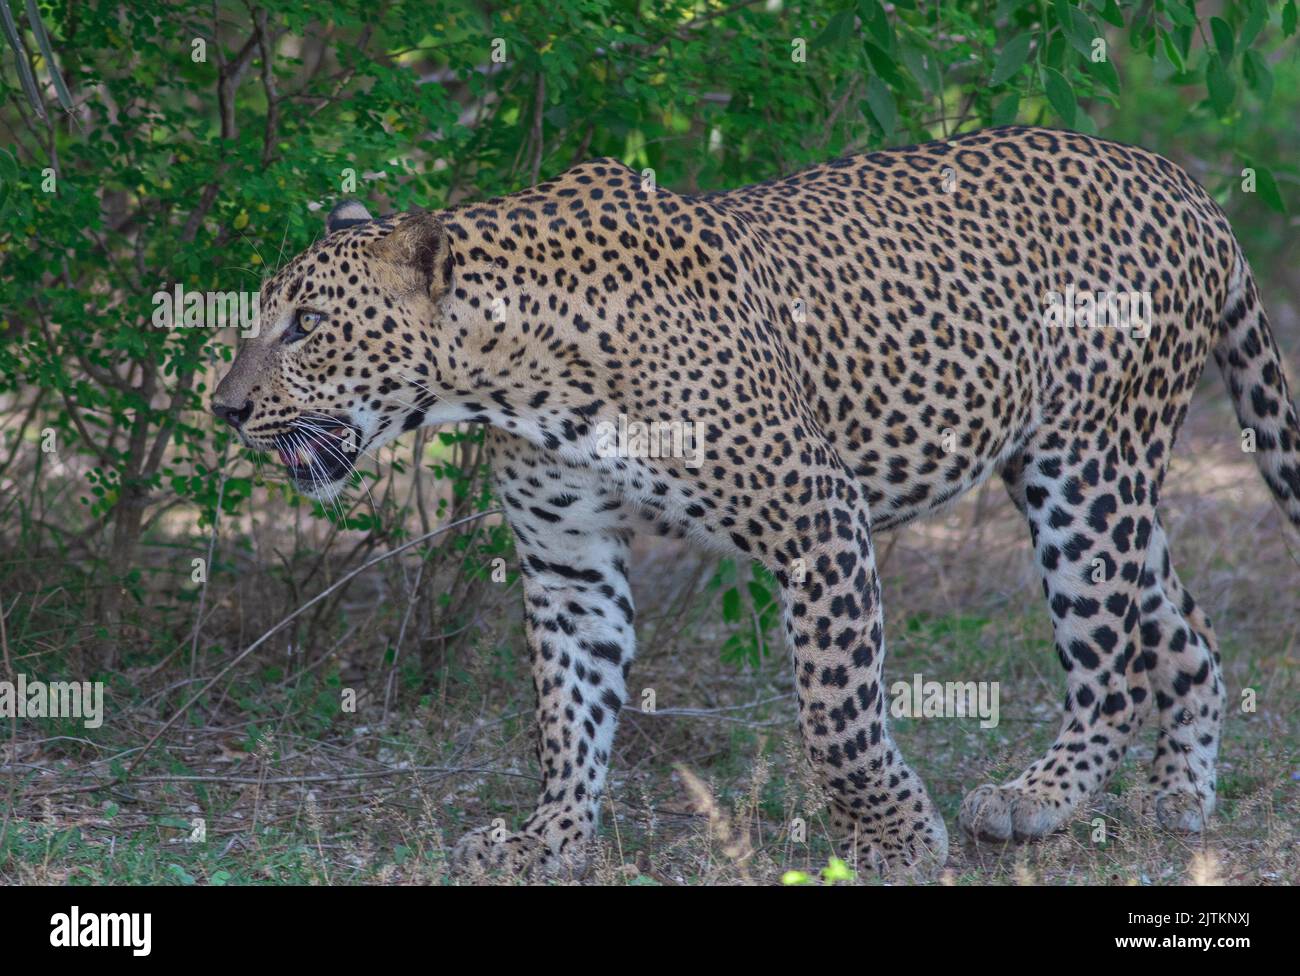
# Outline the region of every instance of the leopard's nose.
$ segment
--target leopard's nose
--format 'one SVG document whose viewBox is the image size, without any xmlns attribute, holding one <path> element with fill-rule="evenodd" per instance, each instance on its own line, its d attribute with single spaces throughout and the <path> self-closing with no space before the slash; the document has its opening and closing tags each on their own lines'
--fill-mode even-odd
<svg viewBox="0 0 1300 976">
<path fill-rule="evenodd" d="M 219 418 L 224 420 L 236 429 L 240 428 L 252 413 L 253 404 L 250 398 L 239 408 L 233 407 L 213 401 L 212 406 L 212 412 Z"/>
</svg>

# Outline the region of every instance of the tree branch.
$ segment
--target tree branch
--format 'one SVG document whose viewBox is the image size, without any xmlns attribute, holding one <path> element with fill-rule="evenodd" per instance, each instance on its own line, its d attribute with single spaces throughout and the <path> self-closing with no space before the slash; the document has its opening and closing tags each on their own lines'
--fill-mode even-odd
<svg viewBox="0 0 1300 976">
<path fill-rule="evenodd" d="M 222 55 L 214 16 L 214 32 L 213 45 L 218 63 L 218 108 L 222 141 L 221 156 L 226 154 L 226 143 L 235 139 L 238 133 L 235 115 L 235 93 L 252 60 L 254 53 L 260 47 L 261 31 L 256 25 L 252 34 L 240 49 L 233 61 L 227 62 Z M 199 203 L 184 225 L 180 237 L 181 243 L 191 243 L 216 200 L 223 177 L 228 167 L 228 162 L 223 159 L 217 167 L 212 180 L 204 187 Z"/>
</svg>

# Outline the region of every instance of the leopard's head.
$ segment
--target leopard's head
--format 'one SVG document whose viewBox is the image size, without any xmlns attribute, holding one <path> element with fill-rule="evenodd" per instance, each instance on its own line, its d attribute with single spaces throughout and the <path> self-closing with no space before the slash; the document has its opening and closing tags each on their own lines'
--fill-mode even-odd
<svg viewBox="0 0 1300 976">
<path fill-rule="evenodd" d="M 454 261 L 446 228 L 435 213 L 413 212 L 373 219 L 361 204 L 351 201 L 336 206 L 326 220 L 327 236 L 288 263 L 261 287 L 257 336 L 246 340 L 212 398 L 212 411 L 235 428 L 246 447 L 278 454 L 298 489 L 319 499 L 335 496 L 360 457 L 413 427 L 465 419 L 445 395 L 447 378 L 456 368 L 443 329 Z"/>
</svg>

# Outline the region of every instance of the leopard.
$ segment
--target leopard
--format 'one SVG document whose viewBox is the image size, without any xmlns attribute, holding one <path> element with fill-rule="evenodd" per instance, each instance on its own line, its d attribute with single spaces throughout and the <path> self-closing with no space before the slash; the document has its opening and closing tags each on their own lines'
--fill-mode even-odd
<svg viewBox="0 0 1300 976">
<path fill-rule="evenodd" d="M 536 694 L 536 759 L 541 781 L 534 810 L 513 829 L 469 831 L 448 855 L 454 872 L 501 871 L 538 879 L 581 872 L 598 840 L 599 813 L 637 641 L 630 573 L 632 540 L 646 533 L 764 567 L 776 582 L 803 749 L 827 800 L 826 833 L 855 867 L 901 878 L 931 876 L 952 853 L 944 816 L 891 735 L 884 673 L 885 629 L 876 551 L 879 535 L 939 511 L 997 474 L 1026 523 L 1067 691 L 1053 743 L 1013 779 L 974 786 L 956 813 L 966 843 L 1012 845 L 1067 830 L 1109 784 L 1144 725 L 1156 729 L 1143 802 L 1151 822 L 1171 832 L 1204 832 L 1212 814 L 1227 692 L 1215 628 L 1175 570 L 1158 502 L 1175 441 L 1206 362 L 1213 354 L 1264 480 L 1288 523 L 1300 527 L 1300 423 L 1256 281 L 1222 208 L 1182 167 L 1145 149 L 1071 131 L 1014 125 L 840 158 L 761 183 L 718 192 L 679 194 L 614 158 L 591 159 L 508 196 L 375 217 L 355 198 L 333 206 L 321 238 L 266 279 L 260 293 L 260 334 L 241 343 L 210 404 L 250 450 L 277 453 L 298 491 L 324 500 L 345 490 L 360 458 L 413 429 L 467 423 L 484 429 L 494 493 L 513 535 L 524 605 L 522 628 Z M 657 451 L 608 435 L 621 424 L 683 424 L 695 448 Z"/>
</svg>

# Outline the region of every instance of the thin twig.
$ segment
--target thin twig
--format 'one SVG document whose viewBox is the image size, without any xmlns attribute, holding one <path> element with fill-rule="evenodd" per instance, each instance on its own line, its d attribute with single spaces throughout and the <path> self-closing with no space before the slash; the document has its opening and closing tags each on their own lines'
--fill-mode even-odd
<svg viewBox="0 0 1300 976">
<path fill-rule="evenodd" d="M 213 563 L 227 476 L 227 454 L 229 446 L 227 441 L 221 464 L 221 476 L 206 560 L 204 564 L 204 575 L 199 598 L 191 644 L 190 669 L 190 678 L 194 679 L 197 668 L 197 651 L 200 631 L 204 618 L 208 586 L 213 570 Z"/>
<path fill-rule="evenodd" d="M 147 743 L 121 779 L 129 778 L 147 753 L 163 734 L 214 685 L 237 665 L 272 636 L 307 610 L 362 572 L 383 561 L 419 544 L 468 522 L 491 515 L 498 514 L 503 510 L 498 508 L 472 514 L 408 541 L 374 558 L 348 573 L 285 617 L 237 655 L 169 718 Z"/>
</svg>

